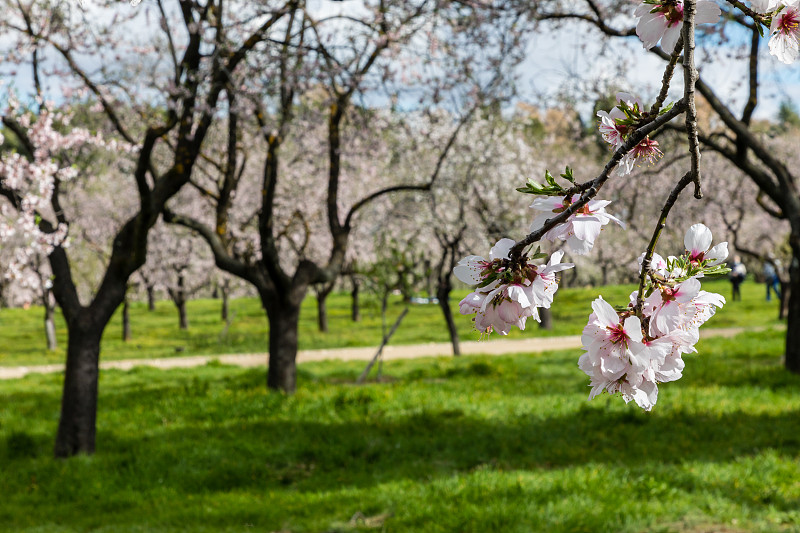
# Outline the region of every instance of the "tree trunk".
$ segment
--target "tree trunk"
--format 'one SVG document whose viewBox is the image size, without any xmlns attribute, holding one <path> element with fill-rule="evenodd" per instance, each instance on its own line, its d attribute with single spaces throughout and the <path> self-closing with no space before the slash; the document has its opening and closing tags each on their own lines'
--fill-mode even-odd
<svg viewBox="0 0 800 533">
<path fill-rule="evenodd" d="M 45 312 L 44 320 L 47 345 L 47 349 L 54 352 L 57 348 L 57 344 L 56 331 L 54 319 L 54 311 L 55 307 L 51 300 L 51 296 L 50 290 L 45 290 L 44 304 Z"/>
<path fill-rule="evenodd" d="M 326 333 L 329 331 L 328 326 L 328 320 L 326 300 L 327 298 L 327 294 L 321 294 L 317 293 L 317 306 L 318 328 L 320 332 Z"/>
<path fill-rule="evenodd" d="M 783 320 L 787 318 L 791 293 L 791 281 L 787 279 L 783 276 L 780 281 L 780 285 L 781 293 L 779 313 L 778 319 Z"/>
<path fill-rule="evenodd" d="M 298 333 L 300 310 L 300 303 L 268 301 L 261 299 L 266 309 L 269 322 L 269 356 L 267 378 L 267 388 L 293 394 L 296 387 L 296 359 L 298 343 Z"/>
<path fill-rule="evenodd" d="M 169 288 L 168 291 L 170 297 L 178 310 L 179 316 L 179 329 L 185 331 L 189 328 L 187 313 L 186 309 L 187 295 L 185 288 L 185 283 L 183 275 L 179 273 L 178 278 L 177 289 Z"/>
<path fill-rule="evenodd" d="M 540 329 L 552 330 L 552 311 L 548 308 L 542 308 L 539 310 L 540 320 L 541 320 L 539 324 Z"/>
<path fill-rule="evenodd" d="M 95 450 L 97 398 L 98 394 L 98 370 L 100 343 L 103 327 L 91 323 L 81 326 L 74 324 L 68 326 L 68 345 L 61 413 L 54 451 L 56 457 L 64 458 L 81 453 L 92 454 Z"/>
<path fill-rule="evenodd" d="M 221 316 L 222 321 L 227 323 L 229 315 L 229 281 L 226 279 L 221 288 L 222 301 Z"/>
<path fill-rule="evenodd" d="M 315 286 L 314 290 L 317 302 L 317 308 L 318 328 L 320 332 L 326 333 L 329 331 L 328 324 L 327 302 L 327 298 L 330 294 L 334 286 L 334 282 L 331 282 Z"/>
<path fill-rule="evenodd" d="M 461 356 L 458 334 L 455 321 L 449 303 L 449 298 L 452 286 L 451 288 L 448 284 L 440 284 L 437 288 L 436 295 L 437 293 L 438 303 L 444 315 L 453 349 L 453 356 Z"/>
<path fill-rule="evenodd" d="M 351 318 L 353 322 L 359 322 L 361 318 L 360 311 L 360 302 L 359 298 L 360 294 L 360 282 L 356 276 L 351 276 L 351 281 L 352 285 L 351 294 L 352 301 L 351 302 Z"/>
<path fill-rule="evenodd" d="M 155 287 L 152 285 L 147 285 L 146 288 L 147 297 L 148 305 L 148 311 L 155 311 L 156 307 L 155 302 Z"/>
<path fill-rule="evenodd" d="M 131 338 L 131 332 L 129 310 L 129 304 L 127 296 L 123 303 L 122 320 L 122 338 L 124 342 L 128 342 Z"/>
<path fill-rule="evenodd" d="M 180 298 L 176 303 L 178 309 L 179 315 L 179 328 L 182 330 L 188 330 L 189 325 L 188 322 L 188 318 L 186 308 L 186 298 Z"/>
<path fill-rule="evenodd" d="M 792 235 L 791 240 L 793 255 L 789 270 L 790 280 L 789 285 L 788 310 L 785 362 L 785 367 L 790 371 L 794 373 L 800 373 L 800 236 Z"/>
</svg>

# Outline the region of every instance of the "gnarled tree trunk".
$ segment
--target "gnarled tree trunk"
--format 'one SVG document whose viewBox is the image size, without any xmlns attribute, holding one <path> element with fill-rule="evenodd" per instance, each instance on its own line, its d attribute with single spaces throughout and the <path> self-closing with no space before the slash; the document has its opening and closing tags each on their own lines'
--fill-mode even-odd
<svg viewBox="0 0 800 533">
<path fill-rule="evenodd" d="M 227 323 L 229 315 L 229 305 L 230 283 L 228 279 L 225 279 L 220 288 L 222 298 L 221 317 L 222 321 Z"/>
<path fill-rule="evenodd" d="M 794 373 L 800 373 L 800 235 L 793 233 L 790 239 L 792 248 L 793 256 L 789 268 L 789 280 L 788 313 L 786 341 L 785 365 L 787 369 Z"/>
<path fill-rule="evenodd" d="M 187 292 L 185 288 L 185 280 L 183 274 L 179 274 L 177 288 L 169 288 L 168 292 L 178 311 L 179 317 L 179 329 L 184 331 L 188 329 L 189 326 L 186 306 L 187 300 Z"/>
<path fill-rule="evenodd" d="M 130 323 L 129 302 L 127 296 L 123 302 L 122 319 L 122 339 L 125 343 L 131 339 L 131 328 Z"/>
<path fill-rule="evenodd" d="M 152 285 L 147 285 L 146 290 L 148 306 L 148 311 L 155 311 L 156 307 L 155 302 L 155 287 Z"/>
<path fill-rule="evenodd" d="M 361 320 L 360 307 L 360 282 L 357 276 L 351 275 L 350 277 L 352 286 L 351 293 L 351 320 L 354 322 L 358 322 Z"/>
<path fill-rule="evenodd" d="M 300 310 L 300 302 L 294 302 L 288 299 L 281 301 L 274 299 L 265 300 L 262 296 L 262 302 L 267 312 L 269 323 L 269 356 L 267 378 L 267 388 L 293 394 L 296 388 L 296 360 L 298 344 L 298 334 Z"/>
<path fill-rule="evenodd" d="M 181 299 L 177 304 L 179 315 L 179 329 L 184 330 L 188 330 L 189 325 L 188 322 L 188 317 L 186 307 L 186 299 Z"/>
<path fill-rule="evenodd" d="M 96 431 L 95 427 L 98 393 L 98 367 L 101 338 L 103 327 L 79 316 L 69 327 L 66 368 L 62 400 L 62 407 L 54 451 L 56 457 L 67 457 L 81 453 L 94 454 Z"/>
<path fill-rule="evenodd" d="M 446 278 L 448 282 L 444 284 L 440 283 L 437 288 L 436 292 L 439 305 L 443 313 L 447 326 L 453 350 L 453 356 L 461 356 L 459 339 L 456 325 L 450 304 L 450 293 L 452 288 L 449 284 L 449 274 Z"/>
<path fill-rule="evenodd" d="M 332 291 L 334 284 L 332 281 L 331 283 L 327 283 L 316 286 L 314 290 L 317 302 L 317 308 L 318 328 L 320 332 L 328 333 L 329 329 L 328 325 L 327 298 Z"/>
</svg>

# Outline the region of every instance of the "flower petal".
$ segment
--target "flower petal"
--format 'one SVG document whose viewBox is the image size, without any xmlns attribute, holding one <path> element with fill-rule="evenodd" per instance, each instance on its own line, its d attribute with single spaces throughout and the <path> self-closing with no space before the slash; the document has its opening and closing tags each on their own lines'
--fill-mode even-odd
<svg viewBox="0 0 800 533">
<path fill-rule="evenodd" d="M 689 229 L 686 234 L 684 239 L 685 249 L 693 255 L 706 252 L 710 247 L 712 240 L 712 234 L 708 227 L 702 224 L 694 224 Z"/>
</svg>

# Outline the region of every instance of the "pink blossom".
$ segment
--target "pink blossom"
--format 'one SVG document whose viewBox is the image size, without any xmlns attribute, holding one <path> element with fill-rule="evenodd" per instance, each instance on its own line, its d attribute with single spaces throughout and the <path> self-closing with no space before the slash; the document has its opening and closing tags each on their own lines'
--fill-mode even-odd
<svg viewBox="0 0 800 533">
<path fill-rule="evenodd" d="M 490 250 L 489 259 L 472 255 L 462 259 L 454 269 L 454 274 L 464 283 L 480 285 L 476 290 L 465 297 L 459 304 L 461 314 L 475 314 L 475 326 L 478 331 L 488 334 L 495 331 L 505 336 L 513 326 L 524 331 L 528 317 L 540 320 L 538 307 L 550 308 L 557 288 L 556 273 L 575 265 L 559 262 L 564 253 L 555 252 L 546 266 L 539 266 L 529 263 L 522 265 L 519 271 L 509 272 L 509 252 L 515 241 L 508 239 L 502 239 Z"/>
<path fill-rule="evenodd" d="M 604 200 L 590 200 L 587 204 L 571 216 L 567 222 L 558 225 L 545 233 L 544 238 L 552 242 L 559 240 L 566 241 L 568 248 L 574 253 L 581 255 L 588 253 L 593 247 L 595 240 L 604 226 L 613 221 L 624 228 L 624 223 L 604 209 L 612 202 Z M 566 209 L 573 202 L 577 200 L 577 195 L 573 195 L 566 205 L 563 198 L 551 197 L 538 198 L 529 206 L 534 210 L 542 212 L 534 220 L 530 227 L 530 231 L 536 231 L 543 227 L 546 221 Z"/>
<path fill-rule="evenodd" d="M 626 128 L 617 125 L 616 120 L 625 118 L 624 114 L 619 108 L 615 107 L 609 112 L 602 110 L 598 111 L 597 115 L 600 119 L 599 128 L 601 135 L 606 142 L 612 145 L 612 147 L 616 148 L 624 143 L 623 134 Z"/>
<path fill-rule="evenodd" d="M 630 154 L 633 159 L 642 159 L 650 164 L 654 164 L 663 156 L 663 152 L 658 148 L 659 144 L 658 142 L 648 137 L 646 137 L 631 150 Z"/>
<path fill-rule="evenodd" d="M 773 17 L 770 29 L 772 36 L 769 42 L 769 48 L 770 54 L 776 56 L 782 63 L 791 64 L 800 56 L 800 0 L 791 1 L 786 3 L 786 8 Z"/>
<path fill-rule="evenodd" d="M 658 393 L 654 370 L 665 357 L 667 350 L 659 346 L 649 346 L 644 343 L 640 319 L 635 316 L 628 316 L 622 322 L 619 314 L 600 297 L 591 304 L 594 311 L 590 317 L 589 323 L 583 331 L 582 340 L 586 352 L 579 360 L 579 366 L 591 379 L 590 400 L 605 390 L 611 394 L 620 392 L 626 402 L 633 400 L 642 408 L 650 410 L 656 402 Z"/>
<path fill-rule="evenodd" d="M 561 263 L 560 261 L 563 256 L 563 252 L 557 251 L 552 254 L 546 266 L 541 269 L 537 269 L 537 275 L 531 285 L 532 300 L 536 307 L 549 308 L 553 301 L 554 295 L 558 288 L 558 284 L 556 274 L 561 271 L 574 267 L 573 263 Z"/>
<path fill-rule="evenodd" d="M 470 255 L 460 260 L 453 270 L 454 275 L 463 282 L 470 285 L 474 285 L 482 282 L 485 276 L 490 273 L 489 269 L 493 261 L 497 259 L 508 259 L 508 254 L 515 241 L 508 238 L 503 238 L 495 244 L 490 251 L 489 257 L 488 261 L 480 256 Z"/>
<path fill-rule="evenodd" d="M 599 129 L 604 140 L 610 144 L 612 149 L 616 150 L 623 145 L 628 137 L 635 129 L 635 125 L 631 123 L 623 107 L 628 109 L 633 118 L 644 118 L 643 105 L 639 99 L 629 93 L 619 92 L 616 96 L 619 106 L 615 106 L 610 112 L 598 111 L 596 115 L 600 118 Z M 643 160 L 652 165 L 664 155 L 658 147 L 659 143 L 648 136 L 623 156 L 617 168 L 617 174 L 621 176 L 630 173 L 638 160 Z"/>
<path fill-rule="evenodd" d="M 651 259 L 650 268 L 652 270 L 656 273 L 662 276 L 667 277 L 667 263 L 662 256 L 654 252 Z M 642 270 L 642 266 L 646 253 L 642 253 L 638 258 L 639 270 L 640 274 Z M 632 296 L 635 297 L 639 293 L 635 290 Z"/>
<path fill-rule="evenodd" d="M 673 287 L 664 287 L 657 289 L 646 299 L 646 303 L 652 311 L 649 313 L 650 319 L 650 336 L 664 335 L 689 323 L 697 308 L 690 303 L 700 292 L 700 283 L 696 278 L 691 278 Z"/>
<path fill-rule="evenodd" d="M 712 233 L 704 224 L 694 224 L 689 229 L 685 235 L 684 242 L 685 248 L 688 254 L 689 261 L 693 263 L 705 263 L 706 266 L 713 266 L 718 265 L 725 261 L 728 255 L 727 242 L 720 243 L 712 248 L 710 248 L 712 240 Z"/>
<path fill-rule="evenodd" d="M 697 351 L 694 347 L 699 340 L 699 330 L 694 328 L 683 330 L 676 330 L 662 337 L 653 340 L 651 343 L 662 343 L 669 346 L 669 350 L 661 364 L 654 371 L 656 381 L 660 383 L 674 381 L 680 379 L 685 364 L 681 356 L 686 353 L 692 353 Z"/>
<path fill-rule="evenodd" d="M 631 366 L 633 357 L 642 351 L 643 347 L 642 342 L 643 337 L 639 318 L 635 316 L 629 316 L 622 321 L 617 312 L 601 296 L 592 303 L 593 312 L 590 316 L 589 322 L 583 331 L 582 338 L 583 348 L 588 352 L 581 357 L 581 368 L 590 366 L 604 378 L 613 381 L 620 379 Z"/>
<path fill-rule="evenodd" d="M 702 325 L 715 314 L 717 308 L 721 308 L 726 302 L 725 298 L 721 295 L 701 290 L 695 298 L 691 301 L 691 305 L 695 308 L 688 325 L 691 328 L 698 328 Z"/>
<path fill-rule="evenodd" d="M 678 0 L 674 3 L 656 4 L 643 3 L 635 10 L 634 15 L 639 18 L 636 28 L 636 32 L 646 49 L 650 49 L 660 41 L 662 49 L 671 54 L 680 36 L 683 20 L 683 0 Z M 699 0 L 696 5 L 695 24 L 716 23 L 722 12 L 715 2 L 706 0 Z"/>
</svg>

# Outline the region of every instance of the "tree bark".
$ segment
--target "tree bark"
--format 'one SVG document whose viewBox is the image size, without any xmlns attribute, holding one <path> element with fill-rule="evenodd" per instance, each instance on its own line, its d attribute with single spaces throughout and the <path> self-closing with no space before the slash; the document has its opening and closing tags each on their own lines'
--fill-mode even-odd
<svg viewBox="0 0 800 533">
<path fill-rule="evenodd" d="M 103 328 L 91 322 L 82 320 L 83 324 L 73 324 L 69 327 L 66 369 L 64 383 L 61 413 L 54 451 L 56 457 L 64 458 L 81 453 L 92 454 L 95 450 L 96 431 L 95 427 L 98 392 L 98 368 L 101 336 Z"/>
<path fill-rule="evenodd" d="M 318 328 L 320 332 L 326 333 L 329 331 L 328 324 L 328 318 L 326 301 L 327 299 L 327 293 L 317 293 L 316 297 L 317 299 L 317 308 Z"/>
<path fill-rule="evenodd" d="M 298 343 L 298 333 L 300 310 L 300 304 L 289 301 L 278 302 L 274 301 L 265 301 L 261 299 L 267 311 L 269 326 L 269 356 L 267 378 L 267 388 L 293 394 L 296 388 L 296 359 Z"/>
<path fill-rule="evenodd" d="M 184 298 L 177 302 L 177 304 L 179 315 L 179 329 L 184 330 L 188 330 L 189 325 L 187 313 L 186 308 L 186 299 Z"/>
<path fill-rule="evenodd" d="M 785 367 L 790 371 L 794 373 L 800 373 L 800 235 L 792 235 L 790 239 L 793 253 L 793 255 L 789 269 L 789 273 L 790 279 L 789 283 L 788 308 L 787 329 L 785 351 Z"/>
<path fill-rule="evenodd" d="M 123 303 L 122 318 L 122 340 L 127 343 L 131 338 L 130 316 L 129 313 L 129 302 L 127 296 Z"/>
<path fill-rule="evenodd" d="M 783 320 L 787 318 L 789 306 L 790 297 L 792 292 L 791 287 L 791 281 L 783 276 L 780 281 L 780 285 L 781 293 L 779 313 L 778 319 Z"/>
<path fill-rule="evenodd" d="M 351 276 L 351 282 L 352 286 L 351 293 L 351 318 L 353 322 L 358 322 L 361 320 L 360 307 L 360 282 L 356 276 Z"/>
<path fill-rule="evenodd" d="M 539 324 L 540 329 L 552 330 L 552 313 L 550 309 L 546 308 L 542 308 L 539 310 L 540 320 L 541 320 Z"/>
<path fill-rule="evenodd" d="M 317 303 L 317 310 L 318 328 L 320 332 L 326 333 L 329 331 L 328 324 L 327 302 L 327 298 L 333 290 L 334 282 L 329 282 L 327 283 L 319 284 L 314 287 Z"/>
<path fill-rule="evenodd" d="M 461 356 L 458 334 L 456 325 L 449 302 L 449 298 L 452 287 L 446 284 L 439 284 L 436 292 L 438 300 L 438 303 L 444 315 L 453 349 L 453 356 Z"/>
<path fill-rule="evenodd" d="M 45 316 L 44 319 L 47 347 L 48 351 L 55 351 L 57 348 L 57 344 L 56 331 L 54 319 L 54 311 L 55 307 L 51 299 L 51 293 L 49 289 L 46 289 L 44 299 Z"/>
<path fill-rule="evenodd" d="M 186 308 L 187 294 L 185 287 L 185 281 L 183 275 L 179 273 L 178 278 L 177 289 L 169 288 L 168 292 L 178 311 L 179 317 L 179 330 L 188 330 L 189 325 Z"/>
<path fill-rule="evenodd" d="M 230 290 L 229 285 L 229 281 L 226 279 L 223 283 L 220 289 L 221 290 L 222 300 L 221 317 L 222 321 L 227 323 L 229 315 L 229 294 Z"/>
<path fill-rule="evenodd" d="M 155 311 L 156 307 L 155 302 L 155 287 L 152 285 L 147 285 L 146 288 L 148 307 L 148 311 Z"/>
</svg>

